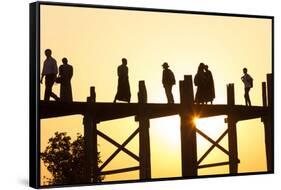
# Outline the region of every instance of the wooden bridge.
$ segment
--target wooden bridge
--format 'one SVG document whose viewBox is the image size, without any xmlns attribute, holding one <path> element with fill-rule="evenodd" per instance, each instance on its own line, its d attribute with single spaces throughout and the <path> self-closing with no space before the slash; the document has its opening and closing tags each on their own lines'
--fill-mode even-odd
<svg viewBox="0 0 281 190">
<path fill-rule="evenodd" d="M 191 75 L 184 76 L 184 80 L 179 82 L 180 88 L 180 104 L 163 104 L 147 103 L 147 94 L 144 80 L 139 82 L 138 103 L 108 103 L 96 102 L 95 87 L 90 87 L 90 95 L 87 99 L 87 102 L 73 102 L 69 103 L 63 102 L 48 102 L 40 101 L 40 118 L 42 119 L 79 114 L 84 116 L 83 122 L 84 126 L 85 146 L 86 157 L 88 165 L 88 183 L 96 183 L 99 175 L 107 175 L 139 170 L 139 174 L 140 180 L 147 180 L 151 179 L 150 142 L 149 133 L 150 119 L 174 115 L 179 115 L 181 119 L 180 129 L 181 135 L 181 154 L 182 178 L 195 177 L 199 174 L 197 169 L 225 165 L 229 165 L 230 174 L 237 174 L 239 161 L 238 157 L 237 142 L 236 123 L 239 121 L 258 118 L 264 123 L 265 133 L 265 141 L 267 164 L 267 168 L 268 172 L 273 172 L 273 95 L 272 74 L 267 74 L 267 82 L 262 82 L 262 96 L 263 106 L 249 106 L 235 105 L 234 84 L 227 84 L 227 105 L 202 105 L 194 104 L 193 84 Z M 135 121 L 139 122 L 139 126 L 121 145 L 112 138 L 98 130 L 98 123 L 105 121 L 123 118 L 131 116 L 135 116 Z M 227 115 L 226 122 L 228 123 L 228 127 L 217 140 L 211 139 L 208 135 L 197 129 L 193 120 L 195 116 L 200 118 L 217 116 L 220 115 Z M 121 168 L 116 170 L 104 171 L 104 169 L 116 156 L 120 151 L 122 151 L 140 163 L 138 166 Z M 98 153 L 97 140 L 98 135 L 118 148 L 99 168 L 97 160 Z M 229 161 L 202 165 L 201 163 L 215 147 L 216 147 L 229 156 Z M 212 145 L 201 158 L 197 159 L 197 152 L 196 135 L 197 133 L 209 141 Z M 126 148 L 126 145 L 139 133 L 139 155 L 135 154 Z M 228 151 L 218 143 L 228 134 Z"/>
</svg>

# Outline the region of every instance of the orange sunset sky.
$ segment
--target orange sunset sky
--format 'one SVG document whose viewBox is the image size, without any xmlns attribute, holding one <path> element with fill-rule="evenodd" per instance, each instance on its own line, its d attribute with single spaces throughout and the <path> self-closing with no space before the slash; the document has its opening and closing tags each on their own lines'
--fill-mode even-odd
<svg viewBox="0 0 281 190">
<path fill-rule="evenodd" d="M 220 16 L 142 11 L 136 11 L 41 5 L 41 31 L 40 36 L 41 44 L 40 51 L 41 55 L 40 68 L 42 72 L 45 49 L 50 48 L 59 66 L 63 57 L 67 57 L 74 70 L 72 85 L 74 101 L 85 101 L 90 92 L 90 86 L 96 86 L 97 102 L 112 102 L 117 89 L 117 68 L 121 63 L 121 58 L 126 57 L 128 61 L 129 76 L 132 98 L 132 102 L 137 102 L 138 80 L 145 80 L 148 96 L 148 102 L 155 103 L 166 103 L 166 96 L 161 82 L 162 74 L 162 63 L 167 62 L 174 73 L 177 81 L 182 80 L 184 75 L 195 75 L 200 62 L 207 64 L 212 72 L 215 82 L 216 97 L 213 104 L 226 104 L 226 84 L 235 83 L 235 98 L 236 104 L 244 104 L 244 88 L 241 79 L 243 67 L 247 67 L 250 75 L 254 78 L 254 86 L 250 93 L 253 105 L 262 105 L 261 82 L 266 80 L 266 74 L 272 72 L 271 53 L 271 27 L 272 21 L 269 19 Z M 180 130 L 180 123 L 178 115 L 164 118 L 151 120 L 150 131 L 152 178 L 181 177 Z M 237 126 L 239 165 L 239 172 L 247 172 L 266 171 L 266 164 L 264 138 L 264 129 L 260 119 L 239 122 Z M 49 138 L 57 131 L 64 132 L 73 137 L 78 133 L 83 133 L 82 115 L 63 117 L 41 120 L 41 152 L 45 149 Z M 100 123 L 97 128 L 121 144 L 138 126 L 133 117 L 116 120 Z M 216 140 L 226 128 L 224 121 L 225 115 L 211 118 L 197 120 L 197 127 Z M 121 152 L 105 169 L 115 169 L 136 166 L 137 162 Z M 101 158 L 104 162 L 114 151 L 116 147 L 98 137 L 99 148 Z M 203 163 L 209 163 L 225 161 L 229 158 L 216 147 Z M 138 179 L 138 171 L 106 176 L 105 181 Z M 228 173 L 228 165 L 199 170 L 199 175 L 219 174 Z M 198 158 L 211 146 L 208 142 L 198 135 Z M 126 147 L 138 155 L 138 136 Z M 179 104 L 179 88 L 178 83 L 173 88 L 175 102 Z M 41 185 L 43 176 L 51 176 L 41 160 Z M 53 86 L 54 92 L 59 96 L 59 84 Z M 227 149 L 227 136 L 220 144 Z M 43 99 L 45 87 L 41 85 L 41 100 Z"/>
</svg>

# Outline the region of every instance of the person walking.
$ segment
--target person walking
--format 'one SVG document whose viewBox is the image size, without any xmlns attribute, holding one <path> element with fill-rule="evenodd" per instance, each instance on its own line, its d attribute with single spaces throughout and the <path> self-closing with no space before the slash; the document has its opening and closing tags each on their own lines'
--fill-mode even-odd
<svg viewBox="0 0 281 190">
<path fill-rule="evenodd" d="M 128 73 L 127 60 L 126 58 L 122 58 L 122 64 L 117 68 L 118 78 L 118 84 L 117 91 L 116 95 L 114 99 L 114 103 L 116 103 L 117 100 L 121 101 L 125 101 L 129 103 L 130 103 L 131 96 L 130 89 Z"/>
<path fill-rule="evenodd" d="M 46 49 L 45 52 L 46 58 L 43 65 L 43 68 L 40 81 L 41 85 L 43 83 L 43 79 L 45 76 L 45 88 L 44 101 L 49 101 L 51 96 L 52 97 L 57 101 L 59 100 L 58 96 L 54 93 L 52 91 L 53 84 L 55 83 L 56 77 L 58 72 L 57 63 L 55 59 L 50 55 L 52 55 L 52 51 L 50 49 Z"/>
<path fill-rule="evenodd" d="M 172 92 L 172 86 L 175 85 L 175 77 L 173 73 L 169 68 L 168 62 L 167 64 L 165 61 L 162 65 L 163 69 L 162 78 L 162 83 L 165 90 L 166 95 L 168 103 L 169 104 L 173 104 L 174 102 L 174 100 Z"/>
<path fill-rule="evenodd" d="M 62 61 L 63 64 L 59 66 L 59 77 L 57 78 L 57 82 L 60 83 L 60 100 L 64 102 L 71 102 L 73 101 L 72 92 L 71 83 L 71 79 L 73 75 L 73 68 L 68 62 L 67 58 L 63 58 Z"/>
<path fill-rule="evenodd" d="M 212 72 L 208 69 L 208 65 L 204 65 L 204 71 L 206 83 L 206 91 L 204 101 L 205 99 L 206 105 L 208 102 L 212 102 L 210 103 L 213 104 L 213 101 L 215 97 L 215 93 L 214 82 Z"/>
<path fill-rule="evenodd" d="M 247 106 L 251 106 L 251 102 L 249 94 L 250 89 L 253 87 L 253 79 L 248 73 L 248 72 L 247 68 L 243 68 L 243 72 L 244 74 L 241 78 L 241 79 L 244 84 L 244 90 L 245 94 L 244 92 L 245 104 Z"/>
</svg>

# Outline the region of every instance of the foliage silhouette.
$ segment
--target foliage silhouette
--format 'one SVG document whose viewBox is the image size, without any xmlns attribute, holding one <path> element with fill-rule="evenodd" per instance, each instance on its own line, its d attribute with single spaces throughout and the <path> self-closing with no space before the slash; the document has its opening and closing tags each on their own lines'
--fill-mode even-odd
<svg viewBox="0 0 281 190">
<path fill-rule="evenodd" d="M 40 156 L 48 170 L 52 174 L 52 178 L 48 178 L 44 176 L 44 184 L 49 185 L 61 185 L 83 183 L 88 183 L 86 169 L 88 166 L 86 165 L 84 148 L 84 138 L 81 134 L 77 134 L 77 139 L 71 143 L 71 137 L 65 133 L 60 133 L 56 132 L 54 137 L 50 138 L 47 146 L 44 152 L 41 153 Z M 98 176 L 98 181 L 101 182 L 106 176 Z M 98 152 L 98 163 L 101 163 L 100 156 L 100 152 Z"/>
</svg>

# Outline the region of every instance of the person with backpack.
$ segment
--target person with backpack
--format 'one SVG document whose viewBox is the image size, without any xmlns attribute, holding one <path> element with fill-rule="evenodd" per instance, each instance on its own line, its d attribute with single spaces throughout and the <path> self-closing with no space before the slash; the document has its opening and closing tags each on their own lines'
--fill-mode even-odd
<svg viewBox="0 0 281 190">
<path fill-rule="evenodd" d="M 247 68 L 243 68 L 243 72 L 244 74 L 241 78 L 241 79 L 244 84 L 245 95 L 244 93 L 245 102 L 246 106 L 251 106 L 251 102 L 249 94 L 250 89 L 253 87 L 253 79 L 247 72 Z"/>
<path fill-rule="evenodd" d="M 172 92 L 172 86 L 175 85 L 175 77 L 173 73 L 169 68 L 168 62 L 167 64 L 166 62 L 162 64 L 163 69 L 162 78 L 162 83 L 165 90 L 166 95 L 168 103 L 169 104 L 173 104 L 174 102 L 174 100 Z"/>
</svg>

